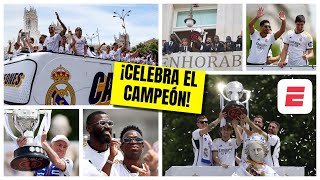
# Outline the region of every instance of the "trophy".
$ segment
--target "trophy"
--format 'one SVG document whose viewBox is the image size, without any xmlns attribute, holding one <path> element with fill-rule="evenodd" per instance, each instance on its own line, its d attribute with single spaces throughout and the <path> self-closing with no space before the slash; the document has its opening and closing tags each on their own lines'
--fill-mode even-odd
<svg viewBox="0 0 320 180">
<path fill-rule="evenodd" d="M 41 146 L 41 137 L 42 131 L 48 131 L 50 127 L 51 121 L 51 110 L 42 110 L 44 111 L 26 109 L 22 110 L 5 110 L 5 119 L 4 126 L 7 133 L 17 145 L 17 140 L 18 138 L 14 135 L 10 127 L 9 120 L 9 116 L 13 123 L 15 128 L 19 131 L 22 136 L 26 137 L 26 143 L 24 146 L 17 148 L 14 152 L 14 158 L 11 162 L 10 165 L 13 169 L 21 171 L 33 171 L 44 168 L 44 167 L 48 166 L 50 162 L 48 157 L 45 151 Z M 34 138 L 34 133 L 38 126 L 40 122 L 40 114 L 44 112 L 44 116 L 38 131 L 38 135 Z M 11 116 L 8 115 L 11 114 Z"/>
<path fill-rule="evenodd" d="M 222 111 L 227 113 L 225 114 L 227 114 L 225 118 L 230 123 L 233 119 L 237 119 L 243 114 L 247 115 L 248 113 L 249 102 L 248 101 L 250 98 L 250 94 L 251 92 L 249 90 L 245 90 L 240 82 L 236 81 L 231 81 L 233 82 L 230 82 L 226 85 L 220 85 L 219 89 L 220 93 L 220 103 Z M 240 102 L 240 100 L 245 92 L 246 96 L 246 98 L 244 101 Z M 224 107 L 224 100 L 225 100 L 229 101 L 228 102 Z M 243 105 L 246 104 L 246 107 Z"/>
</svg>

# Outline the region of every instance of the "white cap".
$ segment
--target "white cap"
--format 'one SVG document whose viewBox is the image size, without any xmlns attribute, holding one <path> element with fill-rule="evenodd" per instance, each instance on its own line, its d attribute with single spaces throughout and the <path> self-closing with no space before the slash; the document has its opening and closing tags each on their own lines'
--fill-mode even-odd
<svg viewBox="0 0 320 180">
<path fill-rule="evenodd" d="M 70 144 L 70 142 L 66 136 L 62 135 L 56 135 L 51 141 L 51 143 L 55 142 L 59 140 L 61 140 L 67 143 L 68 147 Z"/>
</svg>

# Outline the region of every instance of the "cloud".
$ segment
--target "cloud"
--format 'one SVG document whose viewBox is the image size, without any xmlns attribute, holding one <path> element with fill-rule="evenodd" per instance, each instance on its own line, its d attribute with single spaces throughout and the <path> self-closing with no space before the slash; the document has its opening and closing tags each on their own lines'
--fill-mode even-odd
<svg viewBox="0 0 320 180">
<path fill-rule="evenodd" d="M 122 9 L 129 9 L 132 11 L 129 16 L 125 18 L 127 30 L 130 36 L 131 43 L 132 47 L 140 42 L 148 40 L 152 38 L 158 38 L 158 10 L 157 5 L 94 5 L 82 4 L 80 5 L 70 4 L 48 5 L 42 4 L 35 5 L 31 5 L 37 10 L 38 16 L 38 24 L 40 33 L 44 34 L 48 34 L 48 27 L 52 22 L 56 23 L 57 21 L 54 12 L 57 11 L 63 23 L 73 31 L 78 26 L 82 27 L 83 31 L 83 35 L 89 35 L 96 34 L 97 27 L 99 28 L 100 42 L 112 43 L 114 40 L 114 35 L 118 36 L 118 33 L 122 31 L 120 18 L 113 18 L 113 10 L 120 13 Z M 28 10 L 30 5 L 4 5 L 5 18 L 4 25 L 4 40 L 6 44 L 9 39 L 16 38 L 19 29 L 23 28 L 23 15 L 25 6 Z M 97 44 L 97 38 L 92 41 Z"/>
</svg>

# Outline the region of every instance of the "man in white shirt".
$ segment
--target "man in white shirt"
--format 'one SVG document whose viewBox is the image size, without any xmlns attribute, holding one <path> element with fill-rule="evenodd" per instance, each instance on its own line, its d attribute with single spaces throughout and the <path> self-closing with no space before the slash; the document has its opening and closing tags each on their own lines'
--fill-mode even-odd
<svg viewBox="0 0 320 180">
<path fill-rule="evenodd" d="M 45 39 L 46 39 L 47 35 L 43 34 L 39 37 L 38 52 L 39 52 L 43 51 L 43 47 Z"/>
<path fill-rule="evenodd" d="M 78 26 L 75 30 L 75 35 L 72 39 L 73 41 L 71 45 L 72 46 L 74 50 L 76 55 L 85 56 L 87 56 L 87 52 L 88 48 L 86 38 L 82 36 L 82 29 L 79 27 Z"/>
<path fill-rule="evenodd" d="M 90 139 L 87 141 L 87 145 L 83 149 L 83 158 L 86 162 L 87 166 L 83 166 L 83 171 L 85 176 L 94 175 L 99 175 L 101 176 L 105 174 L 101 171 L 103 167 L 106 163 L 110 153 L 110 145 L 113 141 L 111 136 L 112 132 L 113 121 L 111 121 L 109 115 L 102 111 L 95 111 L 88 116 L 86 122 L 86 129 L 90 135 Z M 92 164 L 97 170 L 94 172 L 87 171 L 87 167 L 92 169 Z M 123 158 L 121 153 L 119 153 L 115 159 L 122 160 Z"/>
<path fill-rule="evenodd" d="M 278 134 L 280 128 L 280 124 L 279 123 L 275 121 L 271 121 L 269 124 L 268 129 L 268 140 L 267 142 L 269 150 L 269 154 L 268 152 L 266 159 L 265 157 L 265 163 L 270 166 L 273 167 L 280 167 L 279 162 L 280 146 L 281 144 L 280 139 L 277 134 Z"/>
<path fill-rule="evenodd" d="M 146 163 L 142 164 L 141 159 L 141 155 L 144 148 L 144 142 L 141 130 L 135 126 L 126 126 L 122 131 L 120 136 L 121 144 L 120 148 L 123 153 L 124 157 L 124 161 L 113 161 L 118 152 L 117 148 L 113 148 L 116 146 L 109 147 L 111 148 L 110 155 L 106 164 L 103 169 L 106 174 L 112 176 L 150 176 L 151 172 L 150 173 L 149 167 Z"/>
<path fill-rule="evenodd" d="M 46 140 L 47 138 L 47 133 L 43 131 L 41 138 L 41 145 L 44 150 L 45 150 L 50 160 L 50 164 L 46 167 L 42 169 L 37 170 L 34 172 L 34 176 L 71 176 L 73 167 L 73 161 L 69 158 L 65 157 L 65 155 L 70 144 L 70 142 L 66 136 L 62 135 L 57 135 L 52 139 L 50 144 L 48 144 Z M 19 137 L 17 140 L 18 145 L 21 147 L 25 145 L 26 143 L 26 138 L 24 137 Z"/>
<path fill-rule="evenodd" d="M 62 36 L 61 42 L 59 47 L 59 51 L 57 52 L 65 54 L 71 54 L 70 50 L 70 46 L 71 45 L 67 44 L 67 40 L 66 36 Z"/>
<path fill-rule="evenodd" d="M 63 29 L 62 28 L 61 32 L 56 34 L 55 31 L 55 27 L 52 25 L 49 26 L 49 32 L 50 36 L 46 37 L 45 42 L 44 40 L 43 51 L 45 51 L 58 52 L 59 48 L 59 41 L 60 41 L 62 36 L 64 36 L 67 29 L 63 22 L 61 21 L 59 16 L 57 12 L 55 12 L 57 19 L 61 25 Z"/>
<path fill-rule="evenodd" d="M 208 133 L 219 124 L 222 119 L 222 118 L 226 116 L 226 112 L 220 112 L 219 117 L 214 121 L 209 124 L 208 125 L 208 120 L 206 116 L 203 115 L 198 117 L 197 120 L 196 125 L 199 128 L 192 132 L 192 142 L 194 155 L 194 159 L 193 166 L 211 166 L 212 164 L 212 153 L 211 155 L 212 140 L 209 134 Z"/>
<path fill-rule="evenodd" d="M 276 40 L 285 32 L 286 24 L 286 17 L 284 12 L 282 11 L 279 12 L 279 18 L 282 22 L 280 30 L 278 31 L 274 34 L 269 34 L 269 29 L 271 28 L 270 23 L 268 20 L 264 20 L 260 22 L 260 32 L 256 30 L 255 31 L 254 25 L 257 20 L 264 15 L 263 9 L 264 8 L 260 7 L 257 12 L 257 13 L 256 17 L 251 20 L 249 24 L 249 30 L 250 34 L 251 44 L 249 55 L 247 61 L 247 65 L 264 65 L 266 62 L 268 53 L 271 46 L 274 42 Z"/>
<path fill-rule="evenodd" d="M 115 42 L 113 45 L 113 49 L 110 53 L 112 57 L 112 59 L 117 61 L 121 61 L 121 53 L 126 47 L 126 42 L 127 44 L 126 39 L 127 35 L 125 33 L 124 38 L 124 43 L 122 47 L 120 48 L 119 48 L 117 43 Z"/>
<path fill-rule="evenodd" d="M 21 47 L 19 43 L 16 42 L 14 45 L 14 49 L 11 53 L 11 51 L 12 42 L 10 41 L 9 40 L 9 45 L 7 53 L 9 56 L 8 57 L 14 57 L 18 55 L 21 51 Z M 9 55 L 11 54 L 11 56 Z"/>
<path fill-rule="evenodd" d="M 278 65 L 278 66 L 282 68 L 284 67 L 287 54 L 289 55 L 287 66 L 307 66 L 308 64 L 308 59 L 310 59 L 314 58 L 313 47 L 313 38 L 308 32 L 304 31 L 305 19 L 306 18 L 302 15 L 298 15 L 295 20 L 296 28 L 293 30 L 288 31 L 287 34 L 284 39 L 284 46 L 281 53 L 281 60 Z"/>
<path fill-rule="evenodd" d="M 238 128 L 238 123 L 240 122 L 238 120 L 234 120 L 232 121 L 232 127 L 228 124 L 222 127 L 220 127 L 220 131 L 219 133 L 221 138 L 214 139 L 213 143 L 212 143 L 213 160 L 215 165 L 221 166 L 225 168 L 232 167 L 235 166 L 235 151 L 241 145 L 242 137 L 241 137 L 241 134 Z M 232 135 L 232 127 L 233 127 L 234 130 L 236 135 L 236 138 L 231 138 L 231 135 Z"/>
</svg>

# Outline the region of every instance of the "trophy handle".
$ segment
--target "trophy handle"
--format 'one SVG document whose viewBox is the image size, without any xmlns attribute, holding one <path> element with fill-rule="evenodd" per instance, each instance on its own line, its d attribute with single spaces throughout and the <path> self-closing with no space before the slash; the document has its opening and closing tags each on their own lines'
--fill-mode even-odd
<svg viewBox="0 0 320 180">
<path fill-rule="evenodd" d="M 228 101 L 231 101 L 231 99 L 230 99 L 224 95 L 223 89 L 221 92 L 220 90 L 220 93 L 223 97 L 225 99 Z"/>
<path fill-rule="evenodd" d="M 247 90 L 243 90 L 244 93 L 246 93 L 246 100 L 245 100 L 240 103 L 247 103 L 249 100 L 251 96 L 251 91 Z"/>
<path fill-rule="evenodd" d="M 44 116 L 41 123 L 39 128 L 38 131 L 37 135 L 34 140 L 35 145 L 41 146 L 41 139 L 42 133 L 44 130 L 47 134 L 50 128 L 51 122 L 51 116 L 52 110 L 40 110 L 39 112 L 40 114 L 44 114 Z"/>
<path fill-rule="evenodd" d="M 8 118 L 9 120 L 8 115 L 10 113 L 5 111 L 4 116 L 4 127 L 8 136 L 14 141 L 17 146 L 17 139 L 18 139 L 13 133 L 10 127 L 9 121 Z"/>
</svg>

